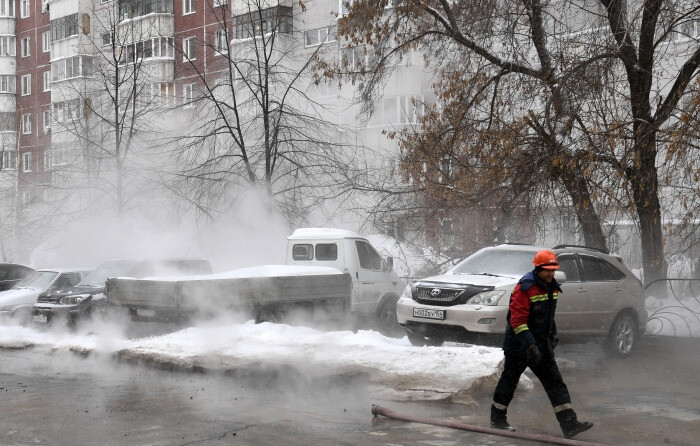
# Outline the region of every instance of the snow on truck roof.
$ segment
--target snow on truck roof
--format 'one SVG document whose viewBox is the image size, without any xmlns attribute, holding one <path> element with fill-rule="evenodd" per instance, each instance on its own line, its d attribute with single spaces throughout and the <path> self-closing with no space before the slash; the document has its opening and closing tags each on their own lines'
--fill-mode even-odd
<svg viewBox="0 0 700 446">
<path fill-rule="evenodd" d="M 288 237 L 289 240 L 304 239 L 327 239 L 350 238 L 359 238 L 360 236 L 353 231 L 334 228 L 300 228 L 295 230 L 292 235 Z"/>
</svg>

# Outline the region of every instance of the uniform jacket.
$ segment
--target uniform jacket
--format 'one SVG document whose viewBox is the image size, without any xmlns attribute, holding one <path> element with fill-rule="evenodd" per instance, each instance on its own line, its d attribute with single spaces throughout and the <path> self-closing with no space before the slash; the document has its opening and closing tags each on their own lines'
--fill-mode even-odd
<svg viewBox="0 0 700 446">
<path fill-rule="evenodd" d="M 507 324 L 503 348 L 506 353 L 524 358 L 527 356 L 526 351 L 530 345 L 535 344 L 543 355 L 553 355 L 551 338 L 556 335 L 556 325 L 554 321 L 554 317 L 558 295 L 561 291 L 560 285 L 554 280 L 548 284 L 538 279 L 535 271 L 531 271 L 521 278 L 511 294 L 507 319 Z"/>
</svg>

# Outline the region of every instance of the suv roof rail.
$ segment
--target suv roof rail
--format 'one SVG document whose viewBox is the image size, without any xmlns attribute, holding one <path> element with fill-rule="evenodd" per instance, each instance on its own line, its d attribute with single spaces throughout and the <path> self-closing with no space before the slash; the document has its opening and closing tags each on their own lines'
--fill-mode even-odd
<svg viewBox="0 0 700 446">
<path fill-rule="evenodd" d="M 535 245 L 531 243 L 513 242 L 503 242 L 499 244 L 502 245 L 511 245 L 520 246 L 518 245 L 525 246 L 535 246 Z"/>
<path fill-rule="evenodd" d="M 552 249 L 571 248 L 579 248 L 596 251 L 606 254 L 610 254 L 608 250 L 583 245 L 567 244 L 561 244 L 553 247 Z"/>
</svg>

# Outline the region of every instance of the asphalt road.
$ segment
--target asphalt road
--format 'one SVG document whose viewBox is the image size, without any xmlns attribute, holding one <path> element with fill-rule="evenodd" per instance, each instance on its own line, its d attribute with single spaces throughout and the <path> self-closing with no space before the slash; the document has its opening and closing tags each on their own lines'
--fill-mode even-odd
<svg viewBox="0 0 700 446">
<path fill-rule="evenodd" d="M 31 350 L 0 350 L 1 445 L 433 445 L 526 445 L 530 442 L 372 416 L 371 406 L 375 403 L 401 413 L 456 421 L 469 424 L 487 425 L 492 383 L 474 390 L 471 403 L 389 401 L 376 398 L 376 389 L 361 375 L 309 379 L 293 369 L 271 370 L 263 366 L 229 375 L 167 371 L 121 363 L 111 358 L 61 353 L 48 354 Z M 645 339 L 636 355 L 626 360 L 606 360 L 598 344 L 567 344 L 557 348 L 563 374 L 580 417 L 595 422 L 595 427 L 576 439 L 615 445 L 695 445 L 700 437 L 700 388 L 697 377 L 700 370 L 700 341 L 672 339 Z M 510 422 L 529 433 L 561 436 L 543 389 L 537 383 L 532 391 L 518 391 L 509 411 Z"/>
</svg>

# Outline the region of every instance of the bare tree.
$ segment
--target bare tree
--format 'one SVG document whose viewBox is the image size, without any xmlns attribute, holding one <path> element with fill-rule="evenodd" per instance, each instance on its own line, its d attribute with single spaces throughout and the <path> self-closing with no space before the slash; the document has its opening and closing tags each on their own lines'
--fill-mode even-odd
<svg viewBox="0 0 700 446">
<path fill-rule="evenodd" d="M 183 166 L 177 188 L 204 212 L 222 208 L 240 187 L 260 188 L 282 210 L 290 224 L 304 220 L 308 211 L 348 192 L 342 181 L 350 167 L 355 145 L 351 134 L 337 124 L 338 111 L 331 94 L 319 94 L 327 86 L 315 84 L 310 74 L 310 66 L 314 56 L 325 50 L 324 43 L 333 38 L 336 25 L 329 15 L 321 27 L 325 31 L 315 46 L 305 49 L 302 28 L 297 25 L 304 20 L 305 7 L 302 2 L 289 6 L 271 6 L 263 0 L 237 2 L 232 15 L 224 8 L 212 8 L 208 17 L 216 17 L 215 31 L 201 39 L 177 49 L 189 61 L 187 69 L 191 72 L 191 97 L 183 97 L 185 116 L 196 116 L 193 127 L 178 135 L 177 154 Z M 201 53 L 205 53 L 206 67 L 201 64 Z M 195 48 L 204 50 L 194 57 Z"/>
<path fill-rule="evenodd" d="M 441 70 L 443 103 L 458 109 L 460 104 L 471 111 L 470 120 L 481 119 L 481 130 L 488 132 L 489 116 L 496 114 L 517 127 L 525 122 L 530 127 L 517 151 L 531 159 L 533 178 L 560 184 L 572 201 L 587 243 L 597 246 L 606 246 L 599 211 L 607 215 L 613 212 L 600 197 L 623 211 L 631 207 L 639 225 L 645 281 L 652 281 L 665 273 L 658 172 L 664 160 L 659 158 L 658 133 L 668 123 L 692 80 L 697 78 L 700 54 L 695 30 L 684 48 L 664 44 L 698 22 L 699 8 L 694 2 L 653 0 L 634 2 L 602 0 L 597 4 L 524 0 L 517 5 L 503 1 L 466 2 L 404 0 L 400 2 L 354 0 L 351 12 L 340 24 L 340 33 L 359 45 L 372 45 L 375 54 L 371 68 L 355 73 L 334 72 L 359 81 L 365 105 L 380 92 L 394 61 L 417 47 L 425 52 L 434 69 Z M 604 110 L 593 103 L 600 97 L 613 101 Z M 621 143 L 600 145 L 598 138 L 616 138 Z M 443 127 L 460 131 L 462 123 L 446 122 Z M 616 193 L 621 182 L 627 194 Z M 478 162 L 488 162 L 494 158 L 483 157 Z M 464 147 L 469 156 L 479 155 Z M 600 123 L 607 123 L 601 132 Z"/>
</svg>

